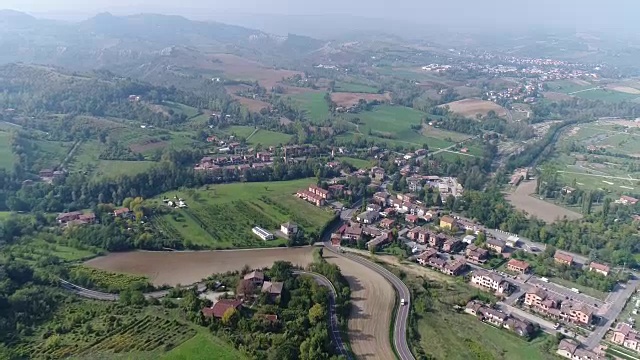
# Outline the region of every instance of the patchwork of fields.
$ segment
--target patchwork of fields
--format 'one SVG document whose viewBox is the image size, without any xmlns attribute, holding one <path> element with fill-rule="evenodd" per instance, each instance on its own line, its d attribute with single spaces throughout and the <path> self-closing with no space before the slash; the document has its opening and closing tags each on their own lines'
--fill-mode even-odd
<svg viewBox="0 0 640 360">
<path fill-rule="evenodd" d="M 293 221 L 303 228 L 307 234 L 319 230 L 333 218 L 333 213 L 314 206 L 293 196 L 296 191 L 315 182 L 315 179 L 304 179 L 294 181 L 278 182 L 224 184 L 191 191 L 178 191 L 165 194 L 168 198 L 177 196 L 186 200 L 189 208 L 176 210 L 168 214 L 155 217 L 153 221 L 155 226 L 169 236 L 182 239 L 186 242 L 208 248 L 218 249 L 275 246 L 284 244 L 284 240 L 262 241 L 251 232 L 252 227 L 259 226 L 271 231 L 278 230 L 281 223 Z M 158 197 L 154 202 L 159 202 L 162 197 Z"/>
</svg>

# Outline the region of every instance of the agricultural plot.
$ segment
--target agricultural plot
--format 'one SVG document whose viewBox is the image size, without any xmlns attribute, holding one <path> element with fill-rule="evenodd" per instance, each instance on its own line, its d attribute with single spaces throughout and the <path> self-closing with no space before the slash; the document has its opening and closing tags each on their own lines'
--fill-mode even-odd
<svg viewBox="0 0 640 360">
<path fill-rule="evenodd" d="M 596 89 L 592 90 L 586 90 L 569 94 L 571 95 L 585 99 L 592 100 L 600 100 L 606 102 L 613 102 L 634 101 L 639 98 L 640 98 L 640 94 L 631 94 L 627 92 L 622 92 L 613 90 L 605 89 Z"/>
<path fill-rule="evenodd" d="M 230 345 L 225 343 L 219 339 L 203 332 L 186 341 L 179 346 L 170 351 L 161 357 L 162 360 L 209 360 L 214 353 L 217 360 L 242 360 L 247 359 L 243 354 L 236 350 Z"/>
<path fill-rule="evenodd" d="M 325 99 L 325 93 L 321 92 L 305 92 L 292 96 L 291 98 L 305 113 L 307 118 L 316 123 L 321 123 L 330 118 L 329 106 Z"/>
<path fill-rule="evenodd" d="M 12 170 L 16 160 L 15 156 L 12 151 L 11 142 L 11 133 L 4 131 L 0 131 L 0 169 L 7 169 Z"/>
<path fill-rule="evenodd" d="M 264 146 L 275 146 L 281 144 L 286 144 L 290 140 L 292 136 L 288 134 L 266 130 L 260 129 L 247 140 L 248 144 L 253 145 L 260 144 Z"/>
<path fill-rule="evenodd" d="M 548 88 L 550 91 L 562 93 L 566 94 L 584 90 L 598 87 L 597 86 L 585 81 L 579 80 L 558 80 L 556 81 L 552 81 L 547 83 Z"/>
<path fill-rule="evenodd" d="M 188 119 L 197 116 L 200 112 L 199 110 L 193 107 L 184 104 L 171 102 L 164 102 L 163 105 L 168 109 L 172 110 L 174 113 L 186 115 Z"/>
<path fill-rule="evenodd" d="M 93 285 L 93 287 L 108 292 L 118 292 L 131 288 L 133 284 L 138 284 L 150 287 L 149 279 L 143 276 L 136 276 L 128 274 L 111 272 L 98 269 L 81 265 L 74 266 L 69 269 L 72 276 L 72 278 L 81 278 L 88 279 Z"/>
<path fill-rule="evenodd" d="M 378 93 L 378 89 L 374 87 L 368 85 L 350 82 L 336 81 L 334 88 L 335 92 L 339 92 L 362 93 Z"/>
<path fill-rule="evenodd" d="M 133 175 L 145 171 L 157 163 L 150 161 L 132 161 L 110 160 L 102 160 L 98 158 L 106 146 L 97 141 L 89 141 L 81 144 L 67 165 L 67 169 L 71 172 L 86 172 L 91 174 L 96 178 L 109 177 L 113 177 L 121 175 Z"/>
<path fill-rule="evenodd" d="M 133 353 L 132 358 L 145 358 L 145 354 L 155 354 L 154 358 L 166 351 L 174 348 L 196 335 L 196 330 L 190 325 L 170 316 L 164 316 L 161 308 L 151 308 L 146 312 L 141 313 L 137 310 L 120 306 L 116 304 L 107 304 L 91 301 L 78 301 L 65 307 L 55 314 L 51 322 L 45 324 L 39 338 L 45 340 L 35 341 L 28 350 L 31 358 L 47 358 L 58 359 L 72 357 L 87 359 L 95 359 L 100 358 L 105 354 L 114 354 Z M 69 329 L 64 332 L 51 330 L 60 324 L 66 324 Z"/>
<path fill-rule="evenodd" d="M 177 196 L 186 200 L 189 207 L 185 209 L 174 210 L 170 215 L 159 216 L 154 219 L 154 225 L 168 236 L 181 238 L 185 241 L 205 247 L 219 249 L 279 246 L 285 244 L 283 240 L 262 241 L 250 231 L 256 225 L 271 231 L 279 229 L 280 224 L 289 221 L 293 221 L 303 228 L 306 233 L 319 231 L 334 216 L 331 212 L 314 206 L 293 196 L 296 191 L 315 182 L 311 179 L 284 182 L 227 184 L 203 189 L 167 193 L 168 197 Z"/>
<path fill-rule="evenodd" d="M 335 160 L 350 164 L 351 165 L 359 169 L 368 169 L 372 167 L 374 163 L 373 161 L 349 157 L 336 157 Z"/>
<path fill-rule="evenodd" d="M 81 249 L 56 243 L 49 243 L 40 239 L 33 239 L 21 243 L 10 245 L 6 249 L 14 258 L 23 260 L 27 262 L 34 262 L 51 256 L 56 257 L 63 261 L 73 262 L 90 258 L 95 256 L 102 251 L 98 249 Z M 0 214 L 0 220 L 2 220 L 2 216 Z"/>
<path fill-rule="evenodd" d="M 449 107 L 450 111 L 468 118 L 476 118 L 477 115 L 486 116 L 490 111 L 494 111 L 499 116 L 506 116 L 508 111 L 501 106 L 493 102 L 476 99 L 464 99 L 442 105 L 442 107 L 446 106 Z"/>
</svg>

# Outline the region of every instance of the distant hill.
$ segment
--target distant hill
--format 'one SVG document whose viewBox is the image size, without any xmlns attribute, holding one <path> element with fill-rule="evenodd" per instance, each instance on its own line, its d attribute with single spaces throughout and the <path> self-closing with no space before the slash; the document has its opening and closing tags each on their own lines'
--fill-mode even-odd
<svg viewBox="0 0 640 360">
<path fill-rule="evenodd" d="M 283 59 L 300 58 L 324 46 L 324 41 L 297 35 L 277 36 L 253 29 L 213 22 L 193 21 L 183 17 L 152 14 L 143 14 L 128 16 L 115 16 L 109 13 L 102 13 L 84 21 L 76 23 L 68 23 L 36 18 L 20 12 L 1 10 L 0 15 L 0 63 L 19 62 L 44 63 L 79 69 L 107 68 L 125 64 L 131 65 L 148 63 L 165 54 L 173 47 L 183 47 L 204 53 L 224 52 L 264 59 Z"/>
</svg>

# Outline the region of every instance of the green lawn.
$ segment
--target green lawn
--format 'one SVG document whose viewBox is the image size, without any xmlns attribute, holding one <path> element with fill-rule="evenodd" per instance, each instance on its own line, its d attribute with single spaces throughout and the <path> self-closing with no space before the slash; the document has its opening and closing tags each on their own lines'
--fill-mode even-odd
<svg viewBox="0 0 640 360">
<path fill-rule="evenodd" d="M 325 93 L 321 92 L 308 92 L 295 95 L 292 98 L 300 107 L 305 113 L 307 118 L 316 123 L 321 123 L 330 118 L 329 106 L 325 100 Z"/>
<path fill-rule="evenodd" d="M 246 358 L 243 354 L 236 350 L 230 345 L 225 343 L 219 339 L 205 332 L 201 333 L 188 340 L 161 357 L 164 360 L 206 360 L 215 358 L 217 360 L 241 360 Z"/>
<path fill-rule="evenodd" d="M 347 163 L 359 169 L 367 169 L 372 167 L 374 163 L 372 161 L 349 157 L 336 157 L 335 160 Z"/>
<path fill-rule="evenodd" d="M 227 128 L 222 129 L 225 134 L 238 136 L 239 137 L 246 138 L 250 136 L 255 130 L 255 127 L 251 126 L 231 126 Z"/>
<path fill-rule="evenodd" d="M 12 170 L 15 163 L 16 159 L 12 151 L 11 142 L 11 133 L 4 131 L 0 131 L 0 168 Z"/>
<path fill-rule="evenodd" d="M 365 93 L 378 93 L 378 89 L 374 87 L 368 85 L 356 83 L 348 82 L 336 81 L 334 89 L 335 89 L 335 92 L 342 92 Z"/>
<path fill-rule="evenodd" d="M 260 144 L 264 146 L 275 146 L 281 144 L 286 144 L 290 140 L 292 136 L 288 134 L 266 130 L 259 129 L 248 141 L 248 144 L 254 145 Z"/>
<path fill-rule="evenodd" d="M 316 207 L 294 196 L 295 192 L 315 183 L 315 179 L 303 179 L 294 181 L 278 182 L 244 183 L 213 185 L 204 188 L 170 192 L 151 200 L 157 203 L 165 196 L 169 198 L 176 196 L 185 199 L 189 208 L 172 210 L 171 213 L 155 217 L 153 223 L 160 230 L 169 236 L 181 239 L 187 243 L 215 249 L 234 248 L 268 247 L 284 245 L 285 241 L 278 239 L 266 242 L 261 240 L 250 231 L 252 227 L 258 225 L 272 232 L 279 229 L 280 224 L 289 221 L 293 221 L 302 227 L 306 233 L 317 232 L 329 221 L 333 218 L 333 213 L 321 208 Z"/>
</svg>

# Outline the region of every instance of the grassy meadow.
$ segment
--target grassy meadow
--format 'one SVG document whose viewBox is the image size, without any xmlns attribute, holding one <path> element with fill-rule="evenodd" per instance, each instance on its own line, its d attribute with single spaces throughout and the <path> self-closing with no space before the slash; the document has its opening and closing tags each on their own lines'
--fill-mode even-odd
<svg viewBox="0 0 640 360">
<path fill-rule="evenodd" d="M 16 159 L 12 151 L 11 142 L 11 136 L 12 136 L 10 132 L 2 131 L 0 129 L 0 168 L 5 169 L 12 170 L 15 163 Z"/>
<path fill-rule="evenodd" d="M 328 105 L 324 98 L 326 94 L 323 92 L 307 92 L 292 96 L 293 101 L 302 109 L 310 120 L 317 123 L 321 123 L 330 118 L 329 106 Z"/>
<path fill-rule="evenodd" d="M 251 232 L 252 227 L 258 225 L 270 231 L 278 230 L 281 223 L 292 221 L 298 224 L 308 233 L 319 230 L 334 217 L 332 212 L 314 206 L 294 196 L 296 191 L 315 183 L 315 179 L 304 179 L 293 181 L 212 185 L 204 188 L 170 192 L 151 200 L 159 203 L 164 196 L 171 198 L 178 196 L 186 201 L 188 208 L 172 210 L 171 213 L 155 217 L 153 222 L 156 227 L 166 234 L 182 239 L 186 242 L 206 248 L 222 249 L 279 246 L 285 244 L 283 240 L 262 241 Z"/>
<path fill-rule="evenodd" d="M 341 92 L 364 93 L 378 93 L 378 89 L 374 87 L 368 85 L 356 83 L 348 82 L 336 81 L 334 88 L 335 92 Z"/>
</svg>

